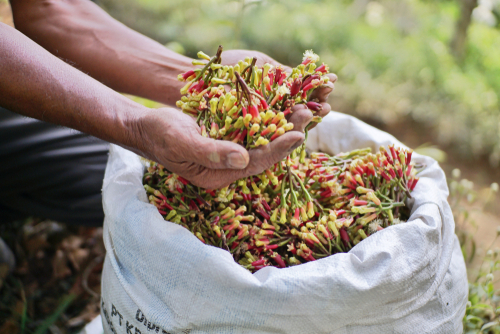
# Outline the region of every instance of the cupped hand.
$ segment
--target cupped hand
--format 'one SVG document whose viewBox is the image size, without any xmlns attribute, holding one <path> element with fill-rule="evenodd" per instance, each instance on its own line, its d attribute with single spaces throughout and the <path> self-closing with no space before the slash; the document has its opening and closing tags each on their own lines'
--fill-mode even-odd
<svg viewBox="0 0 500 334">
<path fill-rule="evenodd" d="M 331 105 L 327 102 L 330 94 L 334 88 L 334 84 L 337 80 L 337 76 L 330 72 L 327 76 L 329 77 L 329 81 L 325 84 L 319 87 L 314 90 L 310 97 L 310 101 L 318 102 L 321 106 L 321 110 L 314 114 L 318 116 L 325 117 L 331 110 Z M 308 124 L 309 130 L 315 127 L 318 123 L 311 123 L 313 116 L 312 111 L 308 109 L 305 105 L 297 105 L 298 108 L 299 109 L 289 115 L 288 121 L 294 123 L 294 130 L 303 132 Z"/>
<path fill-rule="evenodd" d="M 286 133 L 267 145 L 248 151 L 240 145 L 231 142 L 203 137 L 200 128 L 192 117 L 172 108 L 150 109 L 134 123 L 134 129 L 136 140 L 135 151 L 140 155 L 164 165 L 169 171 L 174 172 L 198 186 L 209 189 L 216 189 L 224 187 L 241 178 L 258 174 L 284 158 L 304 142 L 304 135 L 296 130 Z"/>
<path fill-rule="evenodd" d="M 289 74 L 293 70 L 289 67 L 281 64 L 262 52 L 249 50 L 230 50 L 222 52 L 222 65 L 233 65 L 246 57 L 256 57 L 257 59 L 256 65 L 260 67 L 267 63 L 268 63 L 274 66 L 282 66 Z M 330 94 L 334 88 L 334 84 L 337 80 L 337 76 L 332 73 L 328 73 L 329 82 L 321 86 L 314 90 L 309 100 L 320 103 L 322 107 L 320 111 L 316 113 L 317 116 L 324 117 L 331 111 L 331 105 L 327 102 Z M 294 112 L 287 117 L 288 121 L 294 124 L 294 131 L 303 132 L 308 124 L 308 129 L 314 128 L 318 123 L 310 123 L 313 118 L 313 113 L 305 105 L 300 105 L 293 109 Z"/>
</svg>

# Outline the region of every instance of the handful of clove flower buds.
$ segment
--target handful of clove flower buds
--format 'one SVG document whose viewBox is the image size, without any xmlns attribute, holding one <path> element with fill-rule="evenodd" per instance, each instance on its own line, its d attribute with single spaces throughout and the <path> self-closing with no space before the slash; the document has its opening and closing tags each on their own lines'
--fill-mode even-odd
<svg viewBox="0 0 500 334">
<path fill-rule="evenodd" d="M 151 204 L 155 205 L 166 220 L 179 224 L 190 230 L 201 242 L 225 249 L 231 253 L 236 261 L 253 273 L 266 266 L 285 267 L 319 259 L 340 252 L 347 252 L 358 243 L 372 234 L 404 221 L 409 217 L 405 202 L 417 184 L 416 171 L 411 161 L 412 151 L 390 146 L 372 154 L 370 149 L 361 149 L 332 156 L 322 153 L 313 153 L 307 159 L 304 143 L 285 159 L 259 175 L 239 180 L 224 188 L 217 190 L 200 188 L 156 163 L 150 162 L 143 180 Z M 288 74 L 281 68 L 266 64 L 261 68 L 255 67 L 256 59 L 246 59 L 233 66 L 220 65 L 222 50 L 220 46 L 215 57 L 210 57 L 201 52 L 197 55 L 207 62 L 196 60 L 192 63 L 205 67 L 179 75 L 179 79 L 188 82 L 180 92 L 184 95 L 177 104 L 184 112 L 196 117 L 204 136 L 238 143 L 249 149 L 266 144 L 293 128 L 293 124 L 287 122 L 286 117 L 295 104 L 304 103 L 315 113 L 321 105 L 309 99 L 312 91 L 327 81 L 328 66 L 316 66 L 319 57 L 311 51 L 306 51 L 303 62 Z M 318 115 L 313 121 L 322 121 Z"/>
<path fill-rule="evenodd" d="M 180 91 L 184 95 L 176 105 L 185 113 L 196 117 L 202 131 L 202 135 L 215 139 L 228 140 L 241 144 L 248 149 L 267 144 L 285 133 L 293 129 L 293 124 L 287 122 L 286 116 L 291 113 L 291 108 L 297 104 L 305 104 L 314 113 L 321 110 L 321 104 L 308 100 L 313 90 L 329 81 L 328 75 L 328 68 L 325 64 L 315 67 L 319 57 L 311 51 L 306 52 L 303 63 L 289 73 L 281 66 L 274 68 L 271 64 L 266 64 L 261 68 L 257 68 L 256 64 L 257 58 L 241 60 L 234 66 L 221 66 L 221 58 L 222 48 L 220 45 L 216 55 L 211 58 L 202 52 L 197 55 L 208 62 L 197 60 L 193 61 L 193 65 L 205 65 L 202 69 L 192 70 L 178 76 L 179 80 L 188 82 Z M 312 122 L 321 122 L 321 117 L 315 116 Z"/>
</svg>

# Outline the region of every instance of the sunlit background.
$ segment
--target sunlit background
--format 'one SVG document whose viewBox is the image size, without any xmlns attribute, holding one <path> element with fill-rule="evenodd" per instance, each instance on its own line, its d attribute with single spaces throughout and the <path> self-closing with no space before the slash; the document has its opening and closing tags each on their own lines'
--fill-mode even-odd
<svg viewBox="0 0 500 334">
<path fill-rule="evenodd" d="M 193 57 L 199 49 L 212 55 L 219 43 L 228 48 L 243 48 L 259 50 L 286 64 L 298 64 L 304 50 L 313 48 L 340 78 L 331 102 L 336 110 L 355 115 L 386 127 L 404 124 L 404 133 L 398 133 L 402 140 L 414 141 L 408 136 L 420 137 L 464 159 L 477 159 L 486 158 L 491 166 L 498 167 L 500 162 L 500 113 L 499 106 L 500 78 L 500 0 L 480 0 L 476 7 L 466 7 L 470 0 L 429 1 L 405 0 L 369 1 L 362 0 L 329 1 L 297 0 L 237 1 L 213 0 L 209 1 L 113 0 L 100 0 L 101 5 L 117 19 L 179 52 Z M 411 129 L 416 123 L 420 129 Z"/>
<path fill-rule="evenodd" d="M 454 202 L 459 235 L 464 246 L 464 254 L 472 259 L 476 253 L 484 255 L 500 224 L 500 202 L 493 199 L 490 184 L 500 181 L 500 0 L 384 0 L 378 1 L 356 0 L 236 0 L 98 0 L 98 4 L 119 21 L 180 53 L 194 57 L 199 49 L 213 55 L 219 43 L 227 49 L 240 48 L 262 51 L 284 64 L 295 65 L 301 61 L 303 51 L 312 48 L 339 78 L 330 101 L 334 110 L 352 115 L 393 134 L 405 144 L 437 159 L 450 178 L 452 191 L 465 191 Z M 12 24 L 8 4 L 5 0 L 0 0 L 0 21 Z M 475 181 L 474 185 L 469 181 L 459 181 L 464 178 Z"/>
</svg>

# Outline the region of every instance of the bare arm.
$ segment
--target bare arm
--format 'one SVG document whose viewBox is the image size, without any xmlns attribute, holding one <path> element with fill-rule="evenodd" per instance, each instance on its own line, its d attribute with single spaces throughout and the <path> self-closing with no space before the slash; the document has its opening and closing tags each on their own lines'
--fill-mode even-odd
<svg viewBox="0 0 500 334">
<path fill-rule="evenodd" d="M 34 54 L 27 53 L 20 57 L 22 50 L 5 55 L 17 70 L 28 69 L 15 78 L 15 72 L 9 73 L 20 88 L 24 82 L 29 81 L 21 90 L 14 90 L 1 86 L 7 82 L 0 75 L 0 94 L 9 93 L 0 98 L 0 104 L 20 113 L 54 123 L 71 127 L 128 148 L 144 156 L 159 162 L 198 185 L 210 188 L 221 187 L 239 178 L 257 174 L 283 158 L 303 141 L 304 135 L 300 133 L 312 118 L 311 111 L 298 105 L 289 120 L 294 123 L 296 131 L 291 131 L 265 147 L 248 152 L 240 146 L 229 142 L 217 141 L 201 137 L 199 128 L 191 118 L 174 109 L 149 110 L 125 100 L 118 94 L 83 75 L 55 58 L 47 62 L 35 62 L 50 56 L 46 51 L 39 60 L 36 55 L 43 53 L 39 47 L 35 48 L 35 43 L 23 41 L 33 49 Z M 90 0 L 11 0 L 15 27 L 50 52 L 115 90 L 140 96 L 172 105 L 180 98 L 180 89 L 183 83 L 177 81 L 177 75 L 191 68 L 191 59 L 174 53 L 156 42 L 128 28 L 112 18 Z M 314 94 L 323 105 L 322 117 L 331 109 L 326 101 L 336 77 L 332 76 L 328 87 L 316 90 Z M 235 62 L 249 53 L 240 51 L 226 51 L 223 58 L 225 62 Z M 258 53 L 260 62 L 275 62 L 266 55 Z M 39 73 L 30 72 L 33 65 Z M 46 96 L 42 95 L 44 89 L 49 89 Z M 51 107 L 53 102 L 58 108 Z"/>
<path fill-rule="evenodd" d="M 0 106 L 30 117 L 73 128 L 127 148 L 145 157 L 155 160 L 199 186 L 215 189 L 226 185 L 240 178 L 257 174 L 283 158 L 304 141 L 304 134 L 294 131 L 286 134 L 264 147 L 247 152 L 241 145 L 226 141 L 218 141 L 200 136 L 201 131 L 194 119 L 173 108 L 152 109 L 146 108 L 126 98 L 55 57 L 15 29 L 0 23 Z"/>
<path fill-rule="evenodd" d="M 58 59 L 16 30 L 0 22 L 0 105 L 11 110 L 27 116 L 76 129 L 90 134 L 107 141 L 129 147 L 133 146 L 130 128 L 133 122 L 146 114 L 147 109 L 121 95 Z"/>
<path fill-rule="evenodd" d="M 147 37 L 127 27 L 114 19 L 94 3 L 88 0 L 11 0 L 14 22 L 17 29 L 56 56 L 66 61 L 114 90 L 139 96 L 172 105 L 181 97 L 179 91 L 183 84 L 176 79 L 178 74 L 192 68 L 191 59 L 178 54 Z"/>
<path fill-rule="evenodd" d="M 147 98 L 173 106 L 180 97 L 179 89 L 184 85 L 177 80 L 177 75 L 192 68 L 191 59 L 171 51 L 160 44 L 118 22 L 89 0 L 11 0 L 15 27 L 53 54 L 59 57 L 115 90 Z M 258 65 L 262 66 L 266 61 L 276 66 L 278 63 L 268 56 L 260 52 L 239 50 L 224 51 L 223 60 L 224 64 L 233 64 L 249 55 L 258 57 Z M 326 99 L 333 89 L 333 84 L 337 78 L 332 73 L 327 87 L 317 89 L 312 97 L 317 99 L 323 106 L 320 116 L 326 115 L 331 109 Z M 312 118 L 312 114 L 307 110 L 301 110 L 290 117 L 289 121 L 294 123 L 296 130 L 302 131 Z"/>
</svg>

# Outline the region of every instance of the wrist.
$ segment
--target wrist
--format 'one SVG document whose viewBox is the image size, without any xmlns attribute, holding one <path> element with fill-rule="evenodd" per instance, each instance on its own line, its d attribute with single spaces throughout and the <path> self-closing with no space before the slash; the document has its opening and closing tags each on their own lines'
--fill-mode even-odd
<svg viewBox="0 0 500 334">
<path fill-rule="evenodd" d="M 192 64 L 192 59 L 175 53 L 165 48 L 165 52 L 161 60 L 157 60 L 155 61 L 157 68 L 152 68 L 151 71 L 152 75 L 148 78 L 149 84 L 142 86 L 145 88 L 142 94 L 136 94 L 139 92 L 130 92 L 135 95 L 140 95 L 146 98 L 171 106 L 175 106 L 176 101 L 181 98 L 180 89 L 186 84 L 177 79 L 178 74 L 186 72 L 195 68 Z"/>
<path fill-rule="evenodd" d="M 150 139 L 146 130 L 145 125 L 150 118 L 154 110 L 143 106 L 132 101 L 129 102 L 125 109 L 121 109 L 117 114 L 116 127 L 119 131 L 115 143 L 133 152 L 145 157 L 151 158 L 147 152 L 146 148 L 151 146 Z"/>
</svg>

